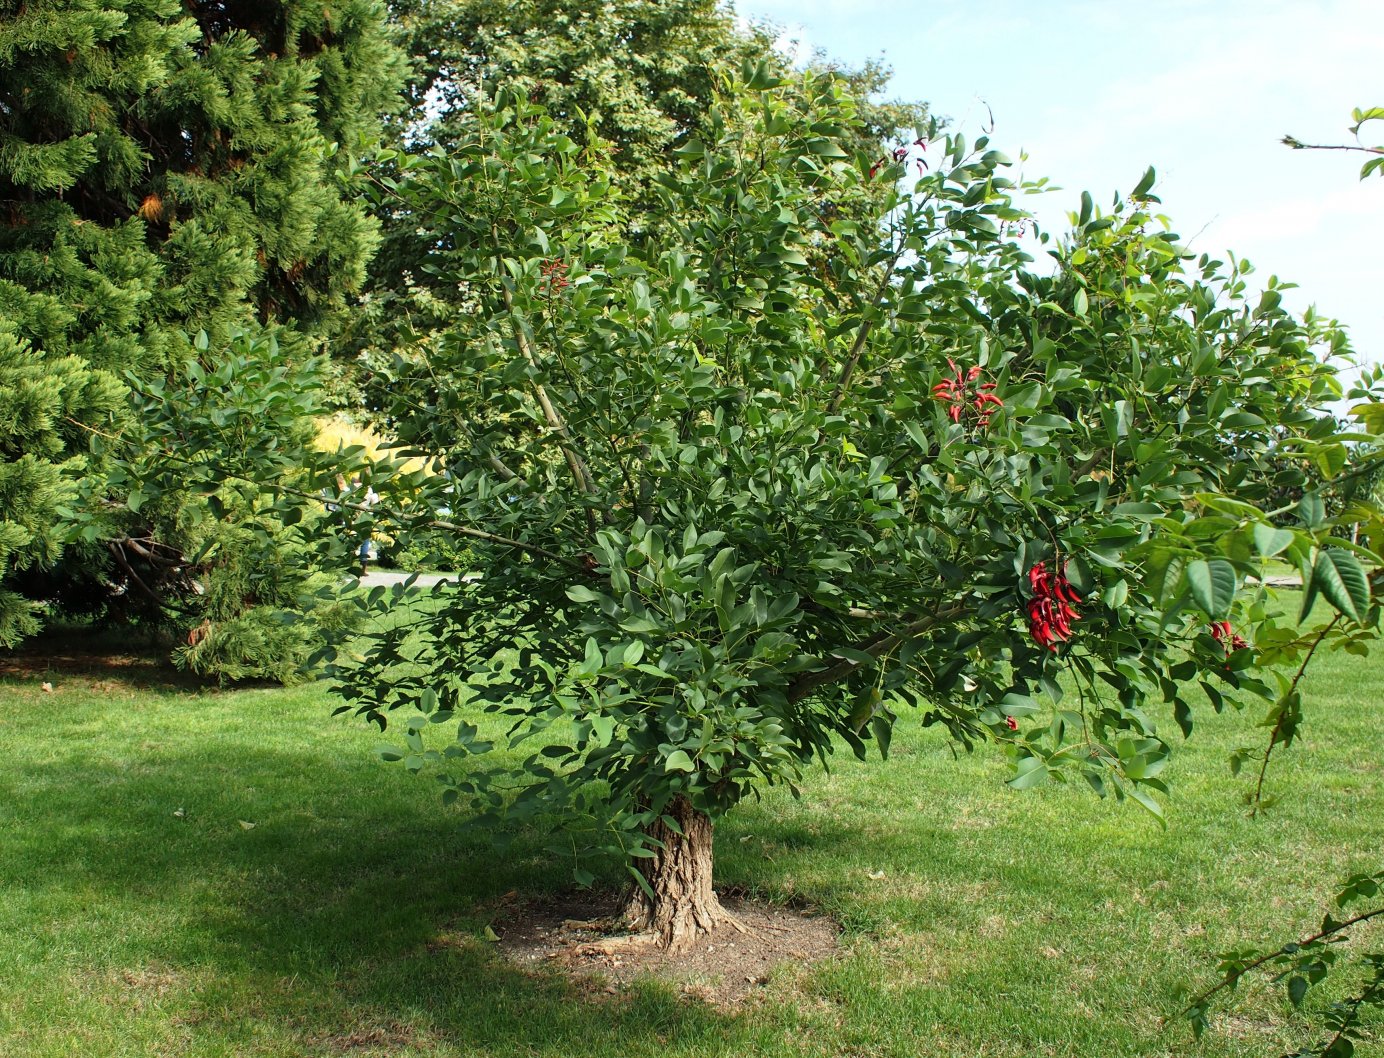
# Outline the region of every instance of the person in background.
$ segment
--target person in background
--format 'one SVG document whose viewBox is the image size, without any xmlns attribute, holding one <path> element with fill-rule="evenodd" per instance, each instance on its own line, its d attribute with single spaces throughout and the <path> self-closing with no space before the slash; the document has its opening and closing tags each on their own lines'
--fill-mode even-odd
<svg viewBox="0 0 1384 1058">
<path fill-rule="evenodd" d="M 368 564 L 375 556 L 369 526 L 363 529 L 358 554 L 359 559 L 360 575 L 365 576 L 368 571 Z M 366 484 L 364 494 L 358 501 L 367 508 L 373 507 L 379 500 L 379 496 L 370 485 Z M 363 484 L 359 477 L 354 477 L 351 484 L 353 492 L 359 492 Z"/>
</svg>

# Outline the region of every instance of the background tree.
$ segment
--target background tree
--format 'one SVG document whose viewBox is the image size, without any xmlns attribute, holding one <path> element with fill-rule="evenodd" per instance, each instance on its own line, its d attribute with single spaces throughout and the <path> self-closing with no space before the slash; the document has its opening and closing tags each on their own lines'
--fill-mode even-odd
<svg viewBox="0 0 1384 1058">
<path fill-rule="evenodd" d="M 254 325 L 277 335 L 283 357 L 300 360 L 338 326 L 347 293 L 360 287 L 377 227 L 360 203 L 344 197 L 336 179 L 345 157 L 378 134 L 382 113 L 394 105 L 399 63 L 375 0 L 332 4 L 184 5 L 173 0 L 41 0 L 23 5 L 0 21 L 0 298 L 8 328 L 0 344 L 0 392 L 16 413 L 0 426 L 0 487 L 7 496 L 0 550 L 0 638 L 10 641 L 35 627 L 35 600 L 58 598 L 73 609 L 104 611 L 133 600 L 149 615 L 163 614 L 169 597 L 140 589 L 171 563 L 178 576 L 247 577 L 228 549 L 196 563 L 187 549 L 206 510 L 178 507 L 154 511 L 103 476 L 128 450 L 117 445 L 93 459 L 90 430 L 121 435 L 130 418 L 129 394 L 197 363 L 212 370 L 236 329 Z M 65 533 L 57 527 L 81 480 L 89 500 L 83 533 L 54 577 Z M 200 624 L 203 600 L 219 594 L 214 583 L 209 594 L 184 596 L 182 623 Z M 201 330 L 210 342 L 194 350 L 184 335 Z"/>
<path fill-rule="evenodd" d="M 565 134 L 585 150 L 603 154 L 589 161 L 608 176 L 616 193 L 606 199 L 629 239 L 638 241 L 661 222 L 654 182 L 675 168 L 672 147 L 703 129 L 714 95 L 713 69 L 720 63 L 736 67 L 747 61 L 783 74 L 789 64 L 776 50 L 773 29 L 739 23 L 729 8 L 713 0 L 602 0 L 597 4 L 550 0 L 498 3 L 491 0 L 394 0 L 390 10 L 413 65 L 406 91 L 413 107 L 395 126 L 398 148 L 411 153 L 450 152 L 475 138 L 478 102 L 500 88 L 542 105 Z M 379 206 L 385 241 L 371 266 L 371 292 L 353 328 L 351 351 L 384 364 L 396 353 L 425 360 L 449 319 L 469 303 L 448 277 L 451 270 L 434 259 L 439 245 L 449 245 L 448 225 L 389 196 Z M 886 141 L 912 142 L 928 121 L 925 105 L 879 101 L 890 71 L 875 62 L 856 69 L 834 69 L 852 86 L 859 103 L 858 141 L 851 149 L 878 156 L 891 150 Z M 856 219 L 876 213 L 880 187 L 864 184 L 823 199 L 821 208 Z M 385 181 L 391 180 L 392 167 L 385 163 L 374 170 Z M 825 69 L 827 60 L 819 55 L 814 65 Z"/>
<path fill-rule="evenodd" d="M 405 620 L 384 621 L 333 668 L 347 706 L 384 726 L 392 710 L 405 709 L 404 740 L 383 752 L 414 770 L 435 766 L 446 792 L 484 811 L 587 819 L 591 848 L 624 855 L 635 881 L 625 919 L 664 945 L 684 945 L 725 918 L 712 887 L 712 823 L 762 782 L 792 784 L 811 761 L 827 763 L 839 739 L 863 758 L 870 742 L 886 754 L 896 717 L 914 708 L 965 745 L 994 741 L 1012 760 L 1016 788 L 1070 775 L 1157 813 L 1168 744 L 1156 719 L 1165 707 L 1187 733 L 1197 687 L 1218 707 L 1255 693 L 1290 711 L 1297 684 L 1256 670 L 1261 629 L 1280 660 L 1313 648 L 1277 616 L 1255 575 L 1268 555 L 1288 555 L 1341 614 L 1341 631 L 1378 621 L 1362 570 L 1305 497 L 1296 529 L 1278 530 L 1254 503 L 1275 475 L 1301 473 L 1281 452 L 1312 453 L 1341 443 L 1315 410 L 1341 390 L 1314 350 L 1344 348 L 1339 332 L 1286 314 L 1274 293 L 1250 301 L 1241 275 L 1208 258 L 1192 263 L 1146 209 L 1153 172 L 1106 216 L 1087 197 L 1050 275 L 1036 274 L 1013 229 L 1026 223 L 1000 152 L 955 136 L 930 144 L 910 193 L 895 190 L 914 156 L 877 166 L 854 96 L 839 78 L 807 76 L 786 83 L 761 66 L 726 90 L 653 188 L 667 223 L 632 245 L 611 202 L 610 166 L 522 96 L 477 109 L 473 135 L 446 154 L 413 161 L 392 192 L 447 226 L 436 267 L 470 299 L 432 352 L 427 378 L 406 371 L 389 387 L 403 440 L 442 471 L 420 516 L 445 517 L 473 540 L 483 578 L 436 596 Z M 508 719 L 510 745 L 534 745 L 518 779 L 488 768 L 476 710 Z M 833 216 L 821 202 L 867 185 L 885 187 L 873 224 Z M 444 722 L 456 730 L 441 746 L 426 736 Z"/>
</svg>

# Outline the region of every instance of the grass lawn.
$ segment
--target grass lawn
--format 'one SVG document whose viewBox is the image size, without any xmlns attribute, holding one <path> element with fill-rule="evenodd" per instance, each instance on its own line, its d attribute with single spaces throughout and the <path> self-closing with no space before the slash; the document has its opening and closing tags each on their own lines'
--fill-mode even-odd
<svg viewBox="0 0 1384 1058">
<path fill-rule="evenodd" d="M 482 938 L 503 893 L 556 891 L 569 876 L 524 836 L 501 858 L 459 833 L 460 816 L 441 807 L 433 784 L 373 758 L 374 728 L 328 714 L 333 704 L 321 688 L 198 691 L 145 668 L 57 669 L 0 680 L 0 1057 L 85 1058 L 89 1056 L 650 1055 L 1028 1056 L 1277 1055 L 1312 1032 L 1275 988 L 1252 984 L 1199 1045 L 1181 1024 L 1160 1030 L 1185 989 L 1213 981 L 1215 952 L 1269 942 L 1316 925 L 1337 880 L 1353 869 L 1378 868 L 1384 845 L 1384 660 L 1329 655 L 1311 679 L 1305 740 L 1278 756 L 1268 784 L 1283 799 L 1264 819 L 1248 819 L 1241 800 L 1250 780 L 1231 778 L 1224 762 L 1234 746 L 1263 743 L 1257 715 L 1201 716 L 1196 737 L 1177 752 L 1166 832 L 1138 808 L 1099 801 L 1082 788 L 1006 789 L 1004 766 L 988 751 L 955 760 L 940 735 L 903 722 L 889 763 L 860 765 L 846 752 L 829 774 L 813 774 L 801 803 L 773 790 L 718 828 L 719 880 L 774 900 L 803 899 L 840 919 L 846 934 L 839 958 L 810 968 L 783 966 L 754 1001 L 726 1014 L 653 982 L 617 996 L 505 965 Z"/>
</svg>

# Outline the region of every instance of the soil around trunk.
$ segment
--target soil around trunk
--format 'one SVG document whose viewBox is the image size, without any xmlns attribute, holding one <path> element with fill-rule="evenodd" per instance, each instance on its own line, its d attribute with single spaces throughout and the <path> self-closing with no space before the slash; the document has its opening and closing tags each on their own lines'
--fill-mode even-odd
<svg viewBox="0 0 1384 1058">
<path fill-rule="evenodd" d="M 619 993 L 620 987 L 649 976 L 673 984 L 685 997 L 723 1007 L 733 1006 L 759 992 L 777 969 L 799 969 L 832 956 L 839 949 L 839 929 L 832 920 L 799 910 L 755 905 L 728 897 L 722 903 L 741 928 L 726 922 L 672 951 L 650 943 L 626 943 L 630 935 L 611 932 L 621 919 L 622 901 L 616 894 L 582 892 L 520 904 L 516 899 L 499 911 L 491 925 L 499 952 L 521 968 L 539 972 L 555 970 L 582 978 L 609 993 Z"/>
</svg>

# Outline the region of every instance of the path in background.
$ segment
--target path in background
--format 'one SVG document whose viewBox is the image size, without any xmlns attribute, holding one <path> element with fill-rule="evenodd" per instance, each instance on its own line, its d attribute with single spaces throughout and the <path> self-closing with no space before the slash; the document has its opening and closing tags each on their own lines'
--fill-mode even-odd
<svg viewBox="0 0 1384 1058">
<path fill-rule="evenodd" d="M 361 578 L 361 584 L 366 587 L 385 586 L 405 583 L 413 574 L 396 571 L 373 571 Z M 415 582 L 415 587 L 430 587 L 439 583 L 479 579 L 477 574 L 439 573 L 419 573 Z"/>
</svg>

